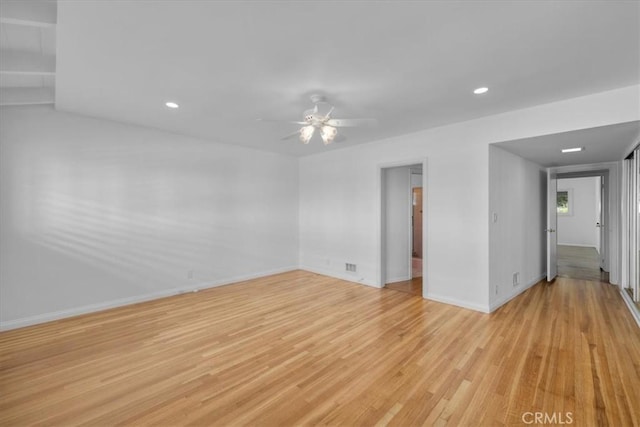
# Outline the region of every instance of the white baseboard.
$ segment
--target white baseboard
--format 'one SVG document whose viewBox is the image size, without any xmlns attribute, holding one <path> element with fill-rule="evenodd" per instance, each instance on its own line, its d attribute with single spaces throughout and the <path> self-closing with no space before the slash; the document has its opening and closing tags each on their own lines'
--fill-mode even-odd
<svg viewBox="0 0 640 427">
<path fill-rule="evenodd" d="M 619 291 L 621 294 L 624 301 L 631 313 L 638 326 L 639 328 L 640 326 L 640 311 L 632 300 L 630 296 L 628 295 L 627 291 L 621 288 L 620 287 Z"/>
<path fill-rule="evenodd" d="M 192 284 L 188 286 L 167 289 L 147 294 L 98 303 L 52 312 L 6 321 L 0 322 L 0 331 L 15 329 L 75 316 L 143 302 L 175 295 L 202 290 L 272 275 L 297 270 L 299 266 L 293 266 L 276 269 L 218 280 L 213 282 L 207 282 Z"/>
<path fill-rule="evenodd" d="M 301 265 L 299 269 L 323 275 L 372 287 L 379 289 L 385 287 L 373 282 L 362 277 L 358 278 L 357 274 L 339 273 L 331 270 Z M 485 313 L 489 313 L 489 307 L 470 302 L 433 294 L 427 294 L 424 298 L 438 302 L 456 306 Z M 410 280 L 408 279 L 400 279 L 397 281 L 406 280 Z"/>
<path fill-rule="evenodd" d="M 357 275 L 353 275 L 340 273 L 331 270 L 301 265 L 300 269 L 314 273 L 360 284 L 380 289 L 384 287 L 363 278 L 358 279 Z M 489 307 L 470 302 L 433 294 L 427 294 L 424 298 L 438 302 L 456 306 L 468 309 L 485 313 L 489 313 Z M 402 280 L 409 280 L 407 279 L 399 279 Z"/>
<path fill-rule="evenodd" d="M 597 247 L 594 245 L 579 244 L 569 243 L 562 243 L 558 242 L 557 245 L 560 246 L 566 246 L 583 247 L 594 248 L 597 252 Z"/>
<path fill-rule="evenodd" d="M 355 283 L 377 288 L 382 288 L 378 284 L 363 277 L 359 277 L 357 273 L 339 273 L 335 271 L 327 269 L 320 268 L 301 265 L 298 269 L 322 275 L 332 277 L 343 280 Z"/>
<path fill-rule="evenodd" d="M 386 280 L 386 284 L 394 283 L 403 281 L 407 281 L 412 279 L 412 277 L 406 276 L 402 276 L 398 277 L 392 278 Z"/>
<path fill-rule="evenodd" d="M 520 286 L 513 288 L 517 291 L 502 297 L 497 300 L 490 303 L 490 312 L 494 311 L 498 308 L 522 293 L 534 285 L 538 283 L 542 280 L 546 278 L 546 272 L 529 282 L 523 286 Z"/>
<path fill-rule="evenodd" d="M 490 313 L 489 308 L 490 307 L 470 302 L 457 299 L 434 294 L 432 293 L 428 293 L 424 297 L 429 300 L 456 306 L 468 309 L 485 313 Z"/>
</svg>

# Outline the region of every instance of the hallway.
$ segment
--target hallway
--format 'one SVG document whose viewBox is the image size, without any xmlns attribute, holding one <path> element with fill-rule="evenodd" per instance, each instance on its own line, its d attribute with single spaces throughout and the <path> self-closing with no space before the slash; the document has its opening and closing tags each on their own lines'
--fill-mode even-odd
<svg viewBox="0 0 640 427">
<path fill-rule="evenodd" d="M 557 245 L 557 260 L 558 276 L 569 278 L 602 282 L 609 283 L 609 273 L 601 270 L 599 262 L 599 255 L 595 248 L 589 247 L 572 246 L 564 245 Z"/>
</svg>

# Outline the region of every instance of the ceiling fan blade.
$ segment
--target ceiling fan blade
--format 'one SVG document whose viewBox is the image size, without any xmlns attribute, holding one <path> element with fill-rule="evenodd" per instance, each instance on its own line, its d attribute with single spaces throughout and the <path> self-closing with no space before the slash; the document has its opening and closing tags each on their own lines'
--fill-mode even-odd
<svg viewBox="0 0 640 427">
<path fill-rule="evenodd" d="M 285 136 L 280 139 L 282 140 L 287 140 L 292 138 L 297 137 L 300 135 L 300 131 L 299 130 L 291 134 Z"/>
<path fill-rule="evenodd" d="M 266 119 L 260 118 L 255 120 L 258 120 L 256 121 L 270 122 L 289 123 L 293 124 L 306 125 L 307 123 L 308 122 L 300 121 L 292 121 L 276 119 Z"/>
<path fill-rule="evenodd" d="M 330 119 L 325 123 L 334 127 L 348 127 L 369 126 L 374 126 L 379 122 L 375 119 L 367 118 L 360 119 Z"/>
</svg>

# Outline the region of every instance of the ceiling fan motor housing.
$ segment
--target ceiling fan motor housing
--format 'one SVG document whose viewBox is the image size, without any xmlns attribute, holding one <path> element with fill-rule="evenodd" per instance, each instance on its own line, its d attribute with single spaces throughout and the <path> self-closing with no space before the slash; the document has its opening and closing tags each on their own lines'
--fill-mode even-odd
<svg viewBox="0 0 640 427">
<path fill-rule="evenodd" d="M 314 104 L 327 102 L 325 96 L 317 94 L 312 94 L 310 97 L 311 100 Z"/>
</svg>

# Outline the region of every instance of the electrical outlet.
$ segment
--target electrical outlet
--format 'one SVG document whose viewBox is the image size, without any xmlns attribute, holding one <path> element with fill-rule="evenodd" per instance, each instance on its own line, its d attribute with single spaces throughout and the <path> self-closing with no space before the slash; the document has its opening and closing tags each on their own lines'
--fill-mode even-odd
<svg viewBox="0 0 640 427">
<path fill-rule="evenodd" d="M 519 285 L 520 281 L 520 273 L 518 272 L 514 273 L 513 274 L 513 285 L 514 287 Z"/>
<path fill-rule="evenodd" d="M 345 270 L 349 272 L 355 272 L 357 271 L 356 264 L 348 263 L 346 263 L 345 266 Z"/>
<path fill-rule="evenodd" d="M 495 294 L 497 295 L 499 290 L 499 286 L 497 285 L 496 284 L 495 290 Z"/>
</svg>

